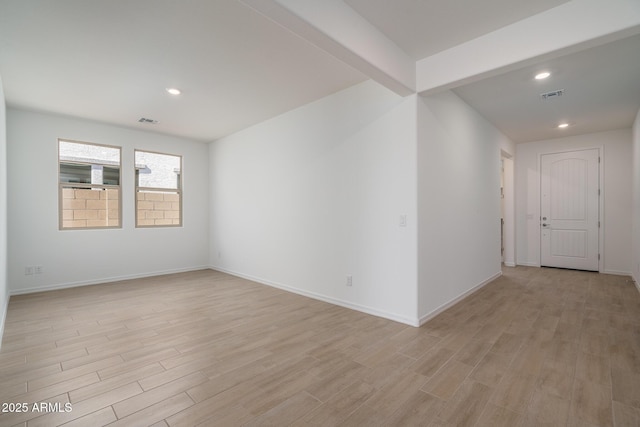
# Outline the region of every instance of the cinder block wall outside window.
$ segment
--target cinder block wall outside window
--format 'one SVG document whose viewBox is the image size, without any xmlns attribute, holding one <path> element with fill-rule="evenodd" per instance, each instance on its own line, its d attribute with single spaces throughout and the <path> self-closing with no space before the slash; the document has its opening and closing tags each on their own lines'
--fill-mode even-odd
<svg viewBox="0 0 640 427">
<path fill-rule="evenodd" d="M 119 190 L 115 189 L 80 189 L 62 188 L 62 202 L 63 228 L 108 227 L 120 226 L 119 213 Z"/>
<path fill-rule="evenodd" d="M 142 226 L 163 225 L 180 225 L 180 207 L 179 194 L 174 193 L 152 192 L 140 191 L 137 193 L 138 225 Z"/>
</svg>

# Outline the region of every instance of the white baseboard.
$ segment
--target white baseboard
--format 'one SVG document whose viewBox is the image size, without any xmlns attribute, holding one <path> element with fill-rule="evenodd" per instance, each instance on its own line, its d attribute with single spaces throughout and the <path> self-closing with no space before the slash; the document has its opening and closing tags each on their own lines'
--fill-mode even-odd
<svg viewBox="0 0 640 427">
<path fill-rule="evenodd" d="M 517 266 L 515 262 L 509 261 L 505 261 L 503 264 L 508 267 L 515 267 Z"/>
<path fill-rule="evenodd" d="M 482 288 L 496 279 L 502 275 L 502 272 L 500 271 L 476 285 L 467 291 L 450 301 L 442 305 L 424 316 L 420 317 L 419 321 L 419 325 L 421 326 L 439 314 L 461 301 Z"/>
<path fill-rule="evenodd" d="M 81 281 L 65 283 L 13 290 L 10 291 L 10 295 L 18 295 L 63 289 L 108 283 L 141 278 L 157 276 L 201 270 L 210 268 L 207 266 L 195 266 L 185 268 L 166 270 L 137 274 L 118 276 L 108 277 L 85 281 Z"/>
<path fill-rule="evenodd" d="M 416 327 L 420 326 L 417 318 L 411 318 L 370 307 L 338 299 L 314 292 L 308 291 L 261 278 L 245 274 L 220 267 L 211 265 L 210 269 L 222 272 L 258 283 L 269 286 L 300 295 L 332 304 L 386 319 Z"/>
<path fill-rule="evenodd" d="M 605 274 L 617 275 L 626 276 L 632 276 L 632 273 L 630 272 L 621 271 L 613 270 L 604 270 L 600 273 Z"/>
</svg>

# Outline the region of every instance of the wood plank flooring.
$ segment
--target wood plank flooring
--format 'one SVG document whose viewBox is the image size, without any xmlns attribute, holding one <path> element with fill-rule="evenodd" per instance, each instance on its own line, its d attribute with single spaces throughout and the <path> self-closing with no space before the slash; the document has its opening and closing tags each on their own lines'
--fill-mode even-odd
<svg viewBox="0 0 640 427">
<path fill-rule="evenodd" d="M 208 270 L 11 297 L 0 359 L 0 401 L 9 413 L 0 413 L 0 426 L 286 426 L 572 426 L 640 426 L 640 294 L 629 278 L 574 271 L 520 267 L 505 268 L 504 275 L 418 329 L 285 292 L 222 273 Z M 27 412 L 17 412 L 7 404 L 26 403 Z M 42 413 L 33 411 L 33 403 L 49 403 Z"/>
</svg>

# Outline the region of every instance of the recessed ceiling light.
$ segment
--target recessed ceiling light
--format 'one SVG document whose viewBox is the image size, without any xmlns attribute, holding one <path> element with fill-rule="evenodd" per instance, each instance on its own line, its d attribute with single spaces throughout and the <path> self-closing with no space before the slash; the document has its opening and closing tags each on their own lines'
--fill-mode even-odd
<svg viewBox="0 0 640 427">
<path fill-rule="evenodd" d="M 551 74 L 550 72 L 542 72 L 536 75 L 535 74 L 535 79 L 538 80 L 540 80 L 548 78 Z"/>
<path fill-rule="evenodd" d="M 179 89 L 175 88 L 167 88 L 166 90 L 169 94 L 176 95 L 180 95 L 181 93 L 181 91 Z"/>
<path fill-rule="evenodd" d="M 565 128 L 569 127 L 569 123 L 562 123 L 557 126 L 557 127 L 562 129 Z"/>
</svg>

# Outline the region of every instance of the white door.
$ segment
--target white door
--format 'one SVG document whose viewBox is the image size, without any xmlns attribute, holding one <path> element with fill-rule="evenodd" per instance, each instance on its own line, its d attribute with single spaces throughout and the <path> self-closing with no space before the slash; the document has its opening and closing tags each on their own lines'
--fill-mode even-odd
<svg viewBox="0 0 640 427">
<path fill-rule="evenodd" d="M 591 149 L 571 152 L 541 155 L 541 265 L 544 266 L 599 271 L 599 149 Z"/>
</svg>

